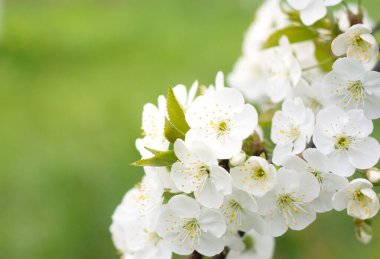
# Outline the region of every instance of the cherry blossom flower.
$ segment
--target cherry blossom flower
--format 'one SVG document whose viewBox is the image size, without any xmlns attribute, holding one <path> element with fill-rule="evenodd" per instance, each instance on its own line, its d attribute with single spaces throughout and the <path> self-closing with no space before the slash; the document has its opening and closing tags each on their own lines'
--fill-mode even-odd
<svg viewBox="0 0 380 259">
<path fill-rule="evenodd" d="M 290 6 L 299 11 L 300 11 L 300 15 L 302 22 L 306 25 L 311 25 L 325 16 L 327 12 L 327 6 L 333 6 L 338 4 L 343 1 L 341 0 L 305 0 L 301 1 L 297 0 L 287 0 Z"/>
<path fill-rule="evenodd" d="M 314 221 L 316 217 L 316 213 L 311 203 L 315 199 L 319 196 L 320 188 L 318 181 L 313 175 L 282 168 L 278 171 L 276 187 L 262 197 L 257 197 L 258 209 L 259 214 L 264 215 L 268 225 L 268 230 L 271 235 L 275 237 L 283 235 L 287 230 L 289 228 L 296 230 L 301 230 L 305 228 Z"/>
<path fill-rule="evenodd" d="M 347 177 L 352 175 L 355 171 L 355 168 L 362 169 L 372 168 L 378 162 L 380 155 L 380 147 L 378 141 L 368 135 L 373 131 L 373 123 L 365 117 L 363 111 L 354 109 L 347 112 L 336 106 L 331 106 L 320 111 L 317 116 L 316 121 L 316 125 L 313 137 L 313 141 L 318 150 L 324 154 L 330 159 L 331 165 L 331 171 L 336 174 Z"/>
<path fill-rule="evenodd" d="M 226 88 L 217 89 L 195 99 L 186 112 L 186 119 L 191 129 L 186 133 L 186 141 L 200 141 L 207 142 L 210 147 L 214 152 L 218 159 L 228 159 L 240 152 L 243 140 L 251 134 L 257 126 L 258 120 L 257 112 L 254 107 L 248 104 L 244 104 L 244 98 L 236 89 Z"/>
<path fill-rule="evenodd" d="M 380 73 L 373 71 L 367 71 L 361 63 L 352 59 L 346 58 L 341 58 L 336 61 L 333 66 L 333 71 L 325 76 L 323 86 L 324 96 L 332 103 L 344 109 L 364 109 L 365 115 L 370 119 L 375 119 L 380 117 L 380 110 L 378 107 L 380 100 Z"/>
<path fill-rule="evenodd" d="M 251 157 L 241 165 L 231 168 L 230 172 L 234 185 L 238 188 L 256 196 L 263 196 L 264 194 L 272 189 L 275 183 L 276 175 L 276 170 L 274 166 L 270 164 L 264 159 L 260 157 Z"/>
<path fill-rule="evenodd" d="M 225 197 L 223 204 L 220 209 L 224 217 L 225 221 L 227 225 L 227 229 L 231 234 L 235 233 L 239 230 L 245 232 L 251 230 L 252 228 L 261 233 L 264 233 L 266 227 L 264 221 L 257 213 L 257 204 L 254 198 L 246 192 L 234 189 L 232 193 Z"/>
<path fill-rule="evenodd" d="M 372 34 L 372 30 L 368 26 L 361 24 L 356 24 L 351 27 L 345 32 L 333 40 L 332 45 L 332 51 L 336 56 L 340 56 L 345 55 L 349 58 L 355 59 L 357 61 L 366 63 L 372 60 L 376 59 L 379 52 L 379 47 L 375 38 Z"/>
<path fill-rule="evenodd" d="M 173 164 L 171 172 L 173 181 L 178 189 L 186 193 L 190 193 L 194 192 L 195 197 L 199 203 L 206 207 L 215 208 L 219 208 L 223 202 L 224 196 L 231 193 L 231 178 L 227 171 L 218 165 L 218 161 L 210 148 L 202 142 L 184 142 L 178 138 L 174 145 L 175 154 L 180 161 Z"/>
<path fill-rule="evenodd" d="M 240 240 L 241 244 L 238 250 L 231 249 L 226 258 L 229 259 L 269 259 L 273 257 L 275 245 L 275 240 L 272 236 L 268 235 L 264 235 L 259 233 L 252 229 L 243 236 Z"/>
<path fill-rule="evenodd" d="M 366 219 L 371 218 L 377 214 L 379 210 L 379 199 L 376 193 L 372 190 L 373 185 L 369 181 L 365 179 L 358 178 L 353 180 L 342 190 L 336 193 L 333 198 L 333 204 L 335 209 L 339 211 L 347 208 L 347 212 L 350 216 L 361 219 Z"/>
<path fill-rule="evenodd" d="M 211 209 L 203 208 L 193 199 L 184 195 L 177 195 L 170 199 L 166 207 L 160 215 L 157 228 L 157 234 L 169 242 L 172 250 L 179 255 L 189 255 L 195 250 L 206 256 L 212 256 L 221 252 L 224 248 L 224 243 L 222 237 L 226 230 L 226 225 L 222 216 L 218 211 Z"/>
<path fill-rule="evenodd" d="M 306 148 L 306 144 L 310 141 L 314 127 L 314 114 L 309 108 L 305 108 L 303 102 L 300 98 L 296 98 L 293 100 L 289 99 L 284 101 L 281 111 L 276 112 L 272 120 L 271 140 L 276 144 L 276 146 L 273 152 L 273 162 L 277 164 L 281 164 L 287 155 L 298 154 L 302 152 Z"/>
<path fill-rule="evenodd" d="M 348 184 L 348 180 L 341 176 L 336 175 L 330 172 L 330 162 L 328 158 L 316 149 L 312 148 L 307 149 L 302 153 L 303 159 L 297 156 L 292 156 L 288 157 L 284 164 L 284 167 L 290 169 L 294 170 L 298 172 L 309 173 L 313 174 L 318 181 L 320 186 L 320 193 L 319 197 L 314 200 L 312 204 L 316 212 L 325 212 L 329 211 L 333 209 L 332 202 L 332 198 L 334 194 L 338 191 L 342 189 Z"/>
</svg>

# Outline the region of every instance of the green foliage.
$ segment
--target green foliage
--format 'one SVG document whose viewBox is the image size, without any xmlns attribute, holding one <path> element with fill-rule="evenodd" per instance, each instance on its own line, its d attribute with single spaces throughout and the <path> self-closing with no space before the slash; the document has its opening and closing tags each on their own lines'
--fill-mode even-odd
<svg viewBox="0 0 380 259">
<path fill-rule="evenodd" d="M 183 109 L 178 101 L 175 96 L 172 88 L 169 88 L 167 96 L 167 110 L 170 122 L 180 133 L 185 134 L 189 129 L 189 127 L 186 121 L 185 116 Z"/>
<path fill-rule="evenodd" d="M 318 33 L 316 31 L 312 30 L 307 27 L 303 26 L 302 26 L 293 25 L 288 27 L 278 30 L 271 35 L 263 45 L 263 49 L 274 47 L 279 45 L 279 42 L 282 37 L 286 35 L 290 43 L 296 43 L 314 39 L 318 37 Z"/>
<path fill-rule="evenodd" d="M 165 125 L 164 132 L 166 139 L 173 143 L 178 139 L 184 139 L 186 135 L 177 128 L 167 119 L 165 119 Z"/>
<path fill-rule="evenodd" d="M 168 150 L 170 151 L 154 151 L 154 156 L 150 158 L 139 160 L 133 163 L 132 165 L 137 166 L 144 166 L 161 167 L 170 166 L 178 160 L 173 150 Z"/>
<path fill-rule="evenodd" d="M 314 41 L 315 45 L 315 57 L 317 60 L 319 64 L 319 66 L 323 71 L 328 72 L 332 70 L 332 66 L 335 60 L 335 58 L 331 52 L 331 47 L 330 43 L 329 43 Z"/>
</svg>

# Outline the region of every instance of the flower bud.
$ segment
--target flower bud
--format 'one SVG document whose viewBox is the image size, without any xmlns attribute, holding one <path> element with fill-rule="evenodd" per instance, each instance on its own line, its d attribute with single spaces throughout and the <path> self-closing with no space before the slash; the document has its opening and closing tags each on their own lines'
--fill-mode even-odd
<svg viewBox="0 0 380 259">
<path fill-rule="evenodd" d="M 366 171 L 366 176 L 367 178 L 370 182 L 375 184 L 380 182 L 380 170 L 377 168 L 371 168 Z"/>
<path fill-rule="evenodd" d="M 246 159 L 246 155 L 242 150 L 240 153 L 232 157 L 229 161 L 230 165 L 233 166 L 237 166 L 243 163 Z"/>
</svg>

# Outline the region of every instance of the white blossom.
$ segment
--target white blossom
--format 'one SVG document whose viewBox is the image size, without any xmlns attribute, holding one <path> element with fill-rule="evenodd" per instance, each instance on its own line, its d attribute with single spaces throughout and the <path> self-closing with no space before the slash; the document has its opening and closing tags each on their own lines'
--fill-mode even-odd
<svg viewBox="0 0 380 259">
<path fill-rule="evenodd" d="M 150 103 L 149 103 L 144 106 L 142 118 L 142 128 L 143 138 L 136 139 L 136 146 L 140 153 L 144 157 L 148 157 L 152 155 L 145 147 L 161 151 L 167 150 L 169 146 L 169 141 L 165 137 L 164 130 L 166 111 L 166 100 L 164 96 L 160 96 L 158 100 L 158 107 Z"/>
<path fill-rule="evenodd" d="M 368 180 L 359 178 L 353 180 L 342 190 L 338 192 L 334 195 L 333 200 L 334 209 L 339 211 L 347 208 L 347 212 L 350 216 L 361 219 L 366 219 L 371 218 L 377 214 L 379 210 L 379 199 L 376 194 L 373 190 L 372 185 Z"/>
<path fill-rule="evenodd" d="M 318 149 L 310 148 L 305 150 L 302 154 L 303 159 L 297 156 L 292 156 L 288 157 L 284 164 L 284 167 L 300 172 L 313 174 L 318 181 L 320 186 L 320 193 L 319 197 L 314 200 L 312 204 L 316 212 L 325 212 L 329 211 L 333 209 L 332 202 L 332 198 L 334 194 L 338 191 L 342 189 L 348 184 L 348 180 L 341 176 L 336 175 L 330 172 L 330 162 L 328 158 L 317 150 Z"/>
<path fill-rule="evenodd" d="M 257 204 L 254 198 L 246 192 L 235 189 L 230 195 L 226 196 L 224 201 L 220 209 L 224 217 L 225 221 L 227 225 L 227 229 L 231 234 L 235 233 L 239 230 L 245 232 L 254 229 L 260 233 L 264 233 L 266 227 L 264 221 L 257 213 Z"/>
<path fill-rule="evenodd" d="M 244 98 L 236 89 L 226 88 L 221 88 L 214 91 L 210 91 L 204 95 L 195 99 L 186 112 L 186 119 L 191 129 L 186 133 L 186 141 L 200 141 L 207 142 L 210 147 L 214 152 L 218 159 L 227 159 L 237 154 L 241 151 L 243 140 L 251 134 L 257 126 L 258 120 L 258 115 L 254 107 L 248 104 L 244 104 Z"/>
<path fill-rule="evenodd" d="M 313 24 L 317 21 L 321 19 L 326 15 L 327 11 L 327 6 L 333 6 L 338 4 L 343 1 L 341 0 L 305 0 L 301 1 L 297 0 L 287 0 L 290 6 L 299 11 L 300 11 L 300 17 L 303 23 L 308 26 Z"/>
<path fill-rule="evenodd" d="M 287 38 L 282 36 L 279 47 L 273 49 L 273 54 L 270 56 L 273 58 L 263 58 L 261 61 L 264 67 L 266 74 L 267 81 L 265 86 L 266 92 L 268 96 L 272 102 L 277 103 L 283 100 L 291 95 L 292 89 L 296 87 L 300 83 L 301 79 L 302 71 L 301 66 L 299 62 L 293 54 L 291 46 Z"/>
<path fill-rule="evenodd" d="M 258 197 L 256 198 L 259 210 L 259 214 L 264 215 L 268 225 L 268 230 L 271 235 L 275 237 L 283 235 L 287 230 L 289 228 L 296 230 L 301 230 L 305 228 L 314 221 L 316 217 L 316 213 L 311 203 L 315 199 L 319 196 L 320 188 L 318 181 L 313 175 L 282 168 L 278 171 L 276 186 L 272 190 L 262 197 Z"/>
<path fill-rule="evenodd" d="M 176 85 L 173 89 L 174 94 L 179 103 L 181 104 L 184 110 L 185 110 L 188 108 L 195 98 L 199 86 L 198 81 L 195 81 L 192 85 L 189 91 L 188 92 L 186 86 L 182 85 L 183 84 Z"/>
<path fill-rule="evenodd" d="M 326 75 L 323 85 L 324 96 L 332 103 L 344 109 L 364 109 L 365 115 L 370 119 L 375 119 L 380 117 L 380 111 L 379 107 L 380 97 L 380 73 L 373 71 L 367 71 L 362 64 L 355 60 L 347 58 L 341 58 L 336 61 L 333 66 L 333 71 Z"/>
<path fill-rule="evenodd" d="M 332 51 L 336 56 L 340 56 L 345 55 L 349 58 L 355 59 L 355 60 L 366 63 L 372 60 L 376 59 L 379 52 L 379 47 L 375 38 L 372 34 L 372 30 L 368 26 L 361 24 L 356 24 L 351 27 L 345 32 L 333 40 L 332 45 Z"/>
<path fill-rule="evenodd" d="M 352 175 L 355 171 L 355 168 L 362 169 L 372 168 L 378 161 L 380 156 L 380 150 L 379 143 L 373 138 L 368 136 L 373 130 L 373 125 L 372 121 L 366 118 L 362 110 L 350 110 L 346 112 L 337 106 L 332 106 L 320 111 L 316 118 L 316 125 L 313 137 L 313 142 L 318 150 L 329 157 L 331 164 L 331 171 L 336 174 L 347 177 Z"/>
<path fill-rule="evenodd" d="M 134 188 L 127 192 L 121 203 L 116 209 L 112 217 L 112 224 L 110 229 L 115 246 L 124 257 L 137 259 L 139 258 L 156 259 L 167 259 L 171 258 L 171 251 L 168 243 L 157 235 L 155 229 L 157 222 L 157 216 L 160 212 L 162 207 L 162 197 L 163 189 L 154 177 L 144 177 L 143 181 Z"/>
<path fill-rule="evenodd" d="M 260 234 L 253 229 L 248 232 L 241 238 L 239 238 L 241 243 L 239 250 L 231 249 L 226 258 L 229 259 L 270 259 L 273 257 L 275 245 L 275 240 L 272 236 Z"/>
<path fill-rule="evenodd" d="M 247 55 L 254 56 L 261 51 L 263 45 L 270 35 L 276 31 L 285 27 L 290 24 L 287 15 L 281 10 L 280 3 L 281 0 L 265 0 L 256 12 L 254 20 L 247 31 L 244 38 L 243 47 L 243 56 Z"/>
<path fill-rule="evenodd" d="M 216 210 L 205 208 L 201 208 L 199 204 L 193 199 L 184 195 L 177 195 L 170 199 L 167 205 L 161 214 L 159 218 L 157 229 L 158 234 L 170 243 L 171 250 L 180 255 L 189 255 L 195 250 L 206 256 L 212 256 L 221 252 L 224 248 L 224 243 L 222 237 L 226 230 L 226 225 L 222 215 Z"/>
<path fill-rule="evenodd" d="M 276 144 L 276 146 L 273 152 L 273 162 L 277 164 L 281 164 L 287 155 L 298 154 L 302 152 L 306 148 L 306 144 L 309 142 L 313 132 L 314 126 L 314 114 L 310 108 L 305 108 L 303 101 L 299 98 L 295 98 L 294 100 L 288 99 L 283 103 L 282 110 L 276 112 L 272 120 L 271 140 Z"/>
<path fill-rule="evenodd" d="M 224 196 L 231 193 L 231 178 L 227 171 L 218 165 L 218 161 L 211 149 L 203 143 L 199 142 L 184 142 L 178 138 L 174 145 L 174 150 L 179 162 L 174 163 L 171 170 L 172 178 L 177 188 L 181 191 L 188 193 L 194 192 L 194 195 L 198 202 L 204 206 L 212 208 L 219 208 L 223 202 Z"/>
<path fill-rule="evenodd" d="M 256 196 L 262 196 L 273 188 L 276 178 L 276 170 L 274 166 L 270 164 L 264 159 L 260 157 L 252 156 L 242 164 L 238 166 L 231 168 L 230 171 L 233 183 L 236 187 L 240 189 Z"/>
</svg>

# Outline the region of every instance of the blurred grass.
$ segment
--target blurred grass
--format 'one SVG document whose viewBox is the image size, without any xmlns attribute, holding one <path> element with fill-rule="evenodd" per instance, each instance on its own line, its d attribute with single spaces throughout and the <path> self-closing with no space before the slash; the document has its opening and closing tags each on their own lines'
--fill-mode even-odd
<svg viewBox="0 0 380 259">
<path fill-rule="evenodd" d="M 147 102 L 156 102 L 157 96 L 166 92 L 167 87 L 179 83 L 191 84 L 196 78 L 207 84 L 212 82 L 217 70 L 228 72 L 240 54 L 243 34 L 251 21 L 258 1 L 201 0 L 183 1 L 176 0 L 74 1 L 27 1 L 13 0 L 6 2 L 3 41 L 0 50 L 0 119 L 0 258 L 117 258 L 108 231 L 111 214 L 123 195 L 142 175 L 142 171 L 128 165 L 138 157 L 133 141 L 139 136 L 142 106 Z M 311 227 L 301 232 L 291 232 L 277 241 L 276 258 L 378 258 L 378 245 L 380 241 L 380 222 L 374 222 L 376 236 L 369 246 L 360 245 L 355 239 L 350 218 L 341 213 L 331 213 L 320 217 Z M 375 0 L 363 1 L 375 18 L 377 5 Z"/>
</svg>

